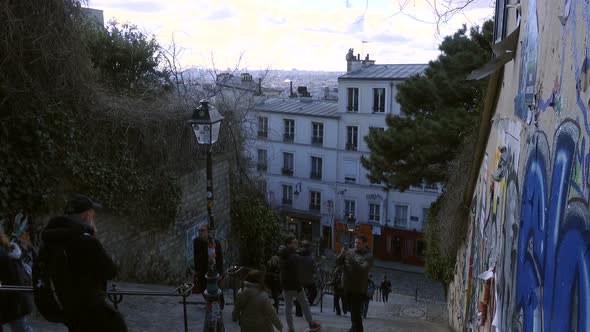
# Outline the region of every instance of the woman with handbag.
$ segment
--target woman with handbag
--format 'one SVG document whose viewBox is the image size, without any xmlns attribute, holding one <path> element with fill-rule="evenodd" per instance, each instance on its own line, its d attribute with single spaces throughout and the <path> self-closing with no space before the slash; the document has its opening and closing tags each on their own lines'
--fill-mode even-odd
<svg viewBox="0 0 590 332">
<path fill-rule="evenodd" d="M 31 332 L 33 331 L 28 321 L 26 316 L 32 312 L 32 299 L 30 295 L 19 293 L 12 293 L 0 292 L 0 331 L 2 331 L 2 327 L 5 323 L 14 332 Z M 0 283 L 5 285 L 22 286 L 30 285 L 30 278 L 21 261 L 21 251 L 17 244 L 9 241 L 8 237 L 4 232 L 0 231 Z"/>
<path fill-rule="evenodd" d="M 232 319 L 239 322 L 241 332 L 273 332 L 275 326 L 277 330 L 282 331 L 283 325 L 278 316 L 265 289 L 264 284 L 265 277 L 263 271 L 253 270 L 247 274 L 244 282 L 244 286 L 239 292 L 237 296 L 236 301 L 232 315 Z"/>
</svg>

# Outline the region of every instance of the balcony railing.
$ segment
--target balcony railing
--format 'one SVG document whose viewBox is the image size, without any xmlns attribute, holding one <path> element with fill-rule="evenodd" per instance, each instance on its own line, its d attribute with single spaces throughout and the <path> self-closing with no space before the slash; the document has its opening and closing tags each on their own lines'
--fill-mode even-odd
<svg viewBox="0 0 590 332">
<path fill-rule="evenodd" d="M 268 138 L 268 131 L 258 131 L 257 134 L 258 137 L 261 138 Z"/>
<path fill-rule="evenodd" d="M 310 204 L 309 206 L 309 210 L 312 211 L 314 211 L 319 212 L 321 209 L 321 205 L 319 204 Z"/>
<path fill-rule="evenodd" d="M 294 134 L 284 134 L 284 141 L 287 142 L 293 142 L 294 140 Z"/>
<path fill-rule="evenodd" d="M 282 174 L 285 175 L 292 176 L 293 174 L 293 168 L 289 168 L 283 167 L 282 170 Z"/>
<path fill-rule="evenodd" d="M 312 171 L 310 174 L 310 178 L 313 179 L 321 180 L 322 176 L 322 174 L 323 173 L 319 172 Z"/>
<path fill-rule="evenodd" d="M 293 201 L 291 200 L 293 199 L 288 199 L 284 198 L 282 199 L 282 203 L 283 205 L 287 205 L 291 206 Z"/>
<path fill-rule="evenodd" d="M 313 136 L 311 139 L 311 143 L 314 145 L 322 145 L 323 143 L 323 137 L 319 137 Z"/>
<path fill-rule="evenodd" d="M 347 109 L 346 107 L 347 112 L 358 112 L 358 106 L 352 106 L 354 107 L 348 106 L 347 105 Z"/>
<path fill-rule="evenodd" d="M 357 144 L 349 143 L 347 143 L 345 147 L 347 151 L 357 151 L 358 147 Z"/>
<path fill-rule="evenodd" d="M 257 171 L 259 171 L 263 172 L 267 171 L 268 165 L 266 164 L 259 164 L 261 163 L 257 164 Z"/>
<path fill-rule="evenodd" d="M 374 113 L 382 113 L 386 110 L 385 109 L 382 105 L 381 107 L 373 107 L 372 109 Z"/>
</svg>

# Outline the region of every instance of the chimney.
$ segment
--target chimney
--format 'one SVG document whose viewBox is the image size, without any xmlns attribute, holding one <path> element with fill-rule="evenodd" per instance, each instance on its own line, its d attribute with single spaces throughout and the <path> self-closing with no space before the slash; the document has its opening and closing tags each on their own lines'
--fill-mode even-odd
<svg viewBox="0 0 590 332">
<path fill-rule="evenodd" d="M 357 71 L 361 69 L 362 64 L 360 60 L 360 54 L 356 56 L 354 54 L 354 49 L 350 48 L 346 56 L 347 64 L 347 73 L 349 73 Z"/>
<path fill-rule="evenodd" d="M 259 78 L 258 87 L 258 95 L 261 96 L 262 96 L 262 78 Z"/>
</svg>

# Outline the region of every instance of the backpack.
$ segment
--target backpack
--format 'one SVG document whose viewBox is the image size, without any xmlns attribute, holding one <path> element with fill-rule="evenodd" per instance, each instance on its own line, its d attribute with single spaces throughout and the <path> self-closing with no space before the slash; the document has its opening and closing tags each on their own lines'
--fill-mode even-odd
<svg viewBox="0 0 590 332">
<path fill-rule="evenodd" d="M 71 276 L 69 272 L 68 256 L 65 247 L 49 248 L 42 246 L 34 260 L 32 272 L 34 301 L 38 310 L 47 321 L 58 323 L 62 323 L 66 322 L 66 314 L 65 310 L 66 302 L 67 285 L 71 284 Z"/>
</svg>

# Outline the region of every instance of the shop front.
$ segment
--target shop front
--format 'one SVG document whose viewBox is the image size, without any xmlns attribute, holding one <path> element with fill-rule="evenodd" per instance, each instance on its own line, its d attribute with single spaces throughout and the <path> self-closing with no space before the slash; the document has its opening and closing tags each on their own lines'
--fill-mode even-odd
<svg viewBox="0 0 590 332">
<path fill-rule="evenodd" d="M 424 266 L 425 241 L 422 232 L 409 231 L 385 227 L 381 227 L 381 235 L 374 235 L 374 245 L 373 250 L 375 258 L 383 260 L 399 262 L 405 264 Z"/>
<path fill-rule="evenodd" d="M 357 224 L 354 231 L 349 229 L 346 223 L 342 223 L 340 220 L 336 220 L 334 225 L 335 231 L 335 240 L 334 253 L 339 254 L 342 248 L 346 246 L 350 248 L 354 247 L 354 241 L 355 233 L 361 233 L 367 236 L 369 248 L 372 248 L 373 244 L 372 227 L 370 224 Z"/>
</svg>

